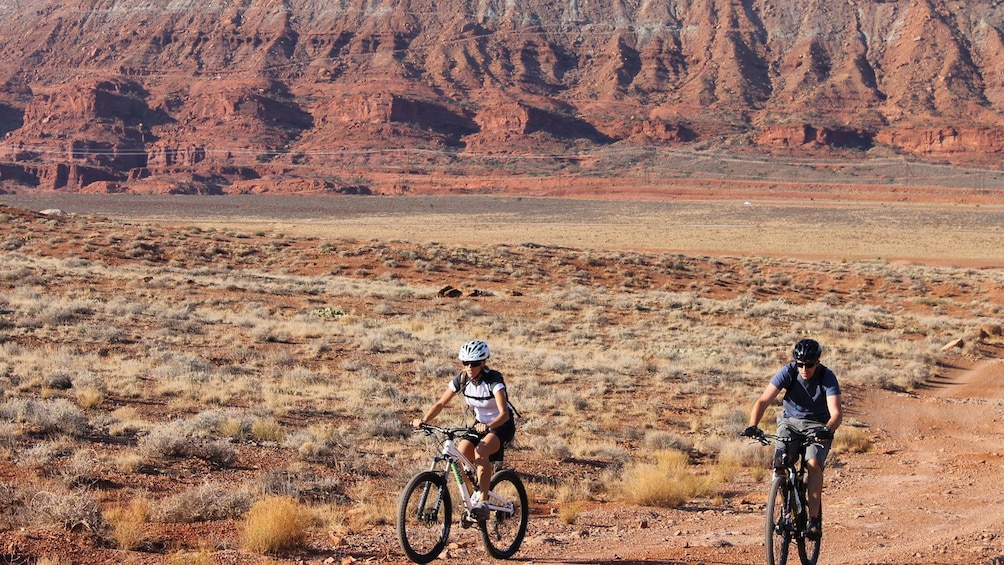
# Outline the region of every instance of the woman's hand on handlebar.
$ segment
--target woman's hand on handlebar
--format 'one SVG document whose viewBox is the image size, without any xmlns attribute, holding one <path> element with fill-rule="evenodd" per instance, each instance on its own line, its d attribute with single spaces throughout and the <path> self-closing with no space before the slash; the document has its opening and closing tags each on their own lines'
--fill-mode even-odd
<svg viewBox="0 0 1004 565">
<path fill-rule="evenodd" d="M 490 430 L 488 425 L 480 422 L 476 422 L 473 427 L 473 429 L 478 435 L 482 436 L 487 434 Z"/>
<path fill-rule="evenodd" d="M 425 422 L 421 419 L 415 419 L 412 421 L 412 425 L 414 429 L 419 430 L 421 429 L 423 424 L 425 424 Z"/>
</svg>

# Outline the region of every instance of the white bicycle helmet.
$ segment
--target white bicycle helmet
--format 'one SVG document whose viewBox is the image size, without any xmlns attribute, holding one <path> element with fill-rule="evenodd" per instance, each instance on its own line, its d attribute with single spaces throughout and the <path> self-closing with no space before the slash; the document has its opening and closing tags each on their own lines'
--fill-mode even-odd
<svg viewBox="0 0 1004 565">
<path fill-rule="evenodd" d="M 482 361 L 487 360 L 490 356 L 489 347 L 484 341 L 478 340 L 472 340 L 463 345 L 460 349 L 458 359 L 463 362 L 476 361 Z"/>
</svg>

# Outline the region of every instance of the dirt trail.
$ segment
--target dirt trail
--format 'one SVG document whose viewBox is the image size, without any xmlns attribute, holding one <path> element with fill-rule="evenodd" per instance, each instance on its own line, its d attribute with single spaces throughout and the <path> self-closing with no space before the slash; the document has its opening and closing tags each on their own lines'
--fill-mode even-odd
<svg viewBox="0 0 1004 565">
<path fill-rule="evenodd" d="M 839 547 L 840 563 L 986 563 L 1002 553 L 999 533 L 1004 525 L 1004 482 L 1002 478 L 1004 439 L 1000 433 L 1004 391 L 1000 384 L 1004 374 L 1004 361 L 998 359 L 976 362 L 957 359 L 944 376 L 917 394 L 902 394 L 886 391 L 873 391 L 851 407 L 852 417 L 869 425 L 877 440 L 874 452 L 847 459 L 846 465 L 830 473 L 826 496 L 829 524 L 827 535 L 829 552 Z"/>
<path fill-rule="evenodd" d="M 1000 358 L 975 362 L 959 358 L 945 367 L 945 375 L 915 394 L 870 389 L 864 397 L 856 398 L 853 391 L 846 391 L 848 416 L 845 422 L 867 425 L 875 443 L 870 453 L 842 457 L 828 471 L 824 502 L 826 527 L 821 564 L 859 565 L 954 564 L 990 563 L 1004 552 L 1000 536 L 1004 523 L 1004 440 L 1000 430 L 1004 411 L 1004 361 Z M 683 563 L 761 563 L 759 502 L 751 515 L 735 515 L 717 530 L 742 529 L 756 536 L 720 536 L 719 546 L 727 539 L 732 547 L 704 547 L 700 553 L 673 551 L 665 557 Z"/>
</svg>

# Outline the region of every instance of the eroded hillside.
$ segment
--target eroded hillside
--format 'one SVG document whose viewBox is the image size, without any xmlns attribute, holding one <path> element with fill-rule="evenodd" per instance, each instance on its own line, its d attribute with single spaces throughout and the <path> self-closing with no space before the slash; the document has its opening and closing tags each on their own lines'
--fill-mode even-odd
<svg viewBox="0 0 1004 565">
<path fill-rule="evenodd" d="M 317 0 L 153 3 L 128 0 L 70 3 L 24 0 L 0 5 L 0 135 L 0 179 L 7 190 L 54 189 L 112 192 L 407 191 L 402 175 L 543 175 L 591 170 L 656 170 L 659 150 L 752 152 L 788 155 L 891 156 L 963 163 L 996 163 L 1004 143 L 1004 63 L 1001 59 L 1004 7 L 988 1 L 793 2 L 789 0 L 687 2 L 664 0 L 588 3 L 540 0 L 321 2 Z"/>
</svg>

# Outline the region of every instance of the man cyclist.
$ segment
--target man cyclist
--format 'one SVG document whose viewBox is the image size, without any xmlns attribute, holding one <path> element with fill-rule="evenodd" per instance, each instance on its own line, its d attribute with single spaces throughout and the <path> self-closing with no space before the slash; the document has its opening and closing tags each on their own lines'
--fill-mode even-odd
<svg viewBox="0 0 1004 565">
<path fill-rule="evenodd" d="M 817 541 L 821 536 L 820 504 L 823 481 L 824 464 L 832 443 L 833 433 L 839 426 L 842 420 L 841 394 L 838 381 L 833 371 L 819 363 L 822 352 L 820 344 L 812 339 L 802 339 L 795 344 L 792 353 L 793 361 L 781 368 L 773 377 L 760 397 L 754 402 L 747 427 L 742 435 L 749 437 L 758 437 L 761 433 L 757 426 L 767 408 L 784 388 L 785 394 L 782 403 L 783 411 L 778 418 L 778 435 L 784 437 L 803 437 L 814 436 L 817 441 L 806 448 L 808 515 L 807 536 Z M 779 445 L 775 455 L 775 466 L 779 466 L 781 456 L 789 461 L 798 454 L 784 453 L 784 446 Z"/>
</svg>

